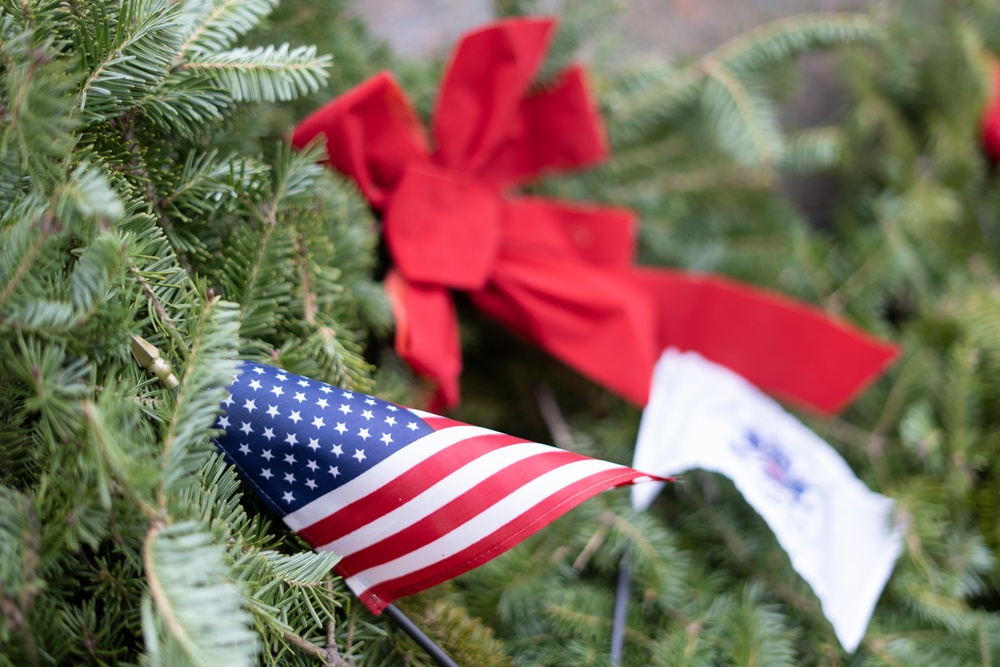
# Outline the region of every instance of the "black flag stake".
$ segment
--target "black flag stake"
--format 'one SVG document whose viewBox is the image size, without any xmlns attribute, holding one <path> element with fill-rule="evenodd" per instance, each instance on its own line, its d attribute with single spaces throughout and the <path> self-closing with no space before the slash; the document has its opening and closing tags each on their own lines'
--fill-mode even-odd
<svg viewBox="0 0 1000 667">
<path fill-rule="evenodd" d="M 457 663 L 453 660 L 407 616 L 393 604 L 388 604 L 383 611 L 424 650 L 441 667 L 459 667 Z"/>
<path fill-rule="evenodd" d="M 611 649 L 610 654 L 612 667 L 620 667 L 624 644 L 628 605 L 630 594 L 630 566 L 628 562 L 628 549 L 625 550 L 621 560 L 617 582 L 611 641 Z"/>
</svg>

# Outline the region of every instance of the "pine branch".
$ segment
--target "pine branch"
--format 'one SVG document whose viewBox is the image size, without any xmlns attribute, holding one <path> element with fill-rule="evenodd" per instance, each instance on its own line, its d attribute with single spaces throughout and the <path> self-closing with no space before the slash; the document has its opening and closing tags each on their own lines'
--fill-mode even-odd
<svg viewBox="0 0 1000 667">
<path fill-rule="evenodd" d="M 117 274 L 122 254 L 121 239 L 111 232 L 98 235 L 80 256 L 69 278 L 70 303 L 78 314 L 77 325 L 81 324 L 88 314 L 93 312 L 105 297 L 110 289 L 113 276 Z"/>
<path fill-rule="evenodd" d="M 54 223 L 57 216 L 70 223 L 82 213 L 92 218 L 98 209 L 110 215 L 120 214 L 121 206 L 101 175 L 87 170 L 87 165 L 81 165 L 71 179 L 55 193 L 56 201 L 51 204 L 55 214 L 45 213 L 35 226 L 30 217 L 21 224 L 29 226 L 12 235 L 11 244 L 7 249 L 14 255 L 0 254 L 0 277 L 6 274 L 9 279 L 0 293 L 0 304 L 3 308 L 3 317 L 9 325 L 23 330 L 46 331 L 51 334 L 59 331 L 80 330 L 103 301 L 111 288 L 112 277 L 117 273 L 121 255 L 120 240 L 113 233 L 103 232 L 92 234 L 92 243 L 70 266 L 51 267 L 60 272 L 72 268 L 64 285 L 49 289 L 45 297 L 17 299 L 15 292 L 44 250 L 55 251 L 59 244 L 51 242 L 63 227 Z M 15 269 L 8 262 L 18 262 Z M 35 240 L 29 241 L 33 231 Z"/>
<path fill-rule="evenodd" d="M 846 140 L 844 132 L 839 128 L 830 126 L 811 128 L 786 136 L 782 153 L 778 158 L 778 165 L 782 168 L 798 172 L 836 167 L 844 157 Z"/>
<path fill-rule="evenodd" d="M 785 629 L 782 615 L 762 604 L 763 592 L 761 586 L 750 584 L 743 589 L 740 604 L 734 612 L 733 617 L 734 623 L 730 626 L 732 633 L 725 641 L 729 650 L 729 658 L 732 664 L 761 665 L 792 667 L 795 665 L 795 653 L 789 631 Z"/>
<path fill-rule="evenodd" d="M 119 220 L 125 212 L 118 195 L 107 176 L 99 166 L 91 164 L 84 158 L 72 172 L 63 184 L 57 187 L 53 193 L 52 212 L 56 219 L 69 225 L 76 223 L 87 224 L 94 219 L 112 222 Z"/>
<path fill-rule="evenodd" d="M 39 665 L 39 652 L 29 623 L 30 609 L 35 599 L 42 593 L 45 584 L 39 577 L 38 569 L 40 564 L 42 541 L 39 519 L 32 499 L 13 489 L 0 485 L 0 646 L 9 641 L 11 633 L 21 640 L 30 665 Z"/>
<path fill-rule="evenodd" d="M 694 105 L 699 98 L 704 75 L 700 68 L 692 66 L 679 70 L 665 70 L 652 77 L 644 77 L 637 89 L 620 91 L 618 95 L 610 94 L 605 102 L 613 119 L 621 121 L 611 123 L 609 130 L 611 140 L 616 152 L 636 146 L 640 146 L 661 134 L 664 128 Z"/>
<path fill-rule="evenodd" d="M 241 336 L 248 338 L 264 337 L 275 332 L 279 315 L 278 310 L 286 307 L 292 290 L 292 283 L 284 273 L 281 261 L 289 255 L 293 240 L 288 229 L 267 224 L 254 235 L 246 235 L 234 241 L 218 276 L 222 288 L 227 296 L 236 300 L 240 305 Z"/>
<path fill-rule="evenodd" d="M 163 303 L 156 294 L 152 287 L 138 267 L 134 264 L 128 267 L 128 271 L 140 285 L 143 294 L 152 305 L 159 318 L 166 324 L 169 329 L 176 330 L 177 326 L 168 313 Z"/>
<path fill-rule="evenodd" d="M 227 394 L 225 387 L 231 383 L 237 364 L 235 357 L 238 324 L 236 307 L 232 304 L 216 299 L 205 303 L 190 332 L 190 349 L 171 417 L 163 436 L 163 451 L 161 459 L 162 479 L 158 492 L 158 507 L 164 512 L 168 511 L 172 496 L 188 485 L 192 484 L 198 470 L 207 458 L 209 451 L 205 441 L 218 413 L 220 404 Z"/>
<path fill-rule="evenodd" d="M 286 143 L 279 144 L 274 164 L 274 172 L 271 199 L 262 209 L 265 219 L 272 220 L 280 209 L 297 204 L 313 204 L 313 188 L 321 177 L 325 176 L 324 169 L 321 163 L 326 153 L 321 141 L 315 141 L 301 150 L 293 151 Z"/>
<path fill-rule="evenodd" d="M 717 128 L 720 141 L 734 159 L 747 166 L 755 165 L 770 171 L 779 155 L 783 152 L 783 142 L 773 114 L 762 97 L 754 94 L 745 83 L 737 78 L 722 64 L 707 59 L 704 63 L 708 76 L 704 90 L 704 100 L 709 114 Z"/>
<path fill-rule="evenodd" d="M 278 0 L 188 0 L 181 6 L 181 19 L 192 27 L 180 48 L 177 60 L 181 62 L 200 56 L 218 53 L 232 46 L 240 36 L 244 35 L 261 22 L 278 5 Z"/>
<path fill-rule="evenodd" d="M 227 114 L 234 106 L 234 102 L 228 93 L 217 86 L 213 81 L 188 76 L 176 72 L 167 75 L 159 87 L 139 100 L 136 105 L 148 121 L 155 126 L 164 128 L 167 133 L 179 135 L 187 139 L 192 140 L 205 133 L 209 126 L 221 124 Z"/>
<path fill-rule="evenodd" d="M 782 582 L 771 569 L 760 567 L 755 561 L 755 551 L 741 538 L 732 522 L 727 522 L 721 513 L 709 502 L 698 501 L 699 512 L 725 541 L 727 554 L 739 567 L 748 571 L 756 578 L 767 583 L 769 589 L 773 591 L 784 603 L 814 619 L 822 617 L 822 611 L 816 600 L 801 594 L 791 586 Z"/>
<path fill-rule="evenodd" d="M 88 48 L 84 53 L 91 71 L 78 92 L 79 107 L 91 119 L 111 118 L 121 112 L 121 108 L 136 105 L 150 89 L 155 87 L 164 79 L 177 52 L 178 42 L 178 25 L 173 7 L 162 0 L 123 0 L 120 10 L 116 16 L 102 5 L 92 5 L 93 15 L 81 17 L 82 22 L 90 22 L 95 32 L 84 31 Z"/>
<path fill-rule="evenodd" d="M 269 169 L 257 160 L 237 156 L 232 154 L 220 157 L 215 150 L 204 152 L 193 150 L 185 157 L 182 168 L 174 181 L 163 185 L 169 192 L 159 202 L 159 207 L 165 217 L 174 218 L 180 223 L 204 222 L 224 210 L 231 210 L 241 204 L 240 199 L 247 201 L 258 198 L 266 188 Z"/>
<path fill-rule="evenodd" d="M 774 21 L 737 36 L 680 70 L 662 72 L 656 77 L 645 81 L 635 90 L 608 99 L 612 114 L 623 120 L 611 127 L 612 143 L 620 148 L 638 145 L 654 136 L 697 101 L 705 84 L 714 80 L 742 111 L 747 124 L 743 132 L 759 135 L 753 143 L 759 151 L 766 147 L 777 148 L 770 129 L 752 124 L 761 111 L 762 100 L 752 101 L 745 93 L 743 79 L 746 75 L 787 60 L 810 50 L 872 40 L 880 34 L 871 20 L 865 14 L 823 14 L 799 15 Z M 721 127 L 723 132 L 738 132 L 739 126 Z"/>
<path fill-rule="evenodd" d="M 702 60 L 718 60 L 733 72 L 742 73 L 752 70 L 760 70 L 817 49 L 873 41 L 881 35 L 881 30 L 868 14 L 853 13 L 818 13 L 794 15 L 769 22 L 740 34 L 707 54 Z"/>
<path fill-rule="evenodd" d="M 226 581 L 223 550 L 212 536 L 191 523 L 178 523 L 173 525 L 155 524 L 149 529 L 143 545 L 143 564 L 149 587 L 149 603 L 144 603 L 145 643 L 150 650 L 147 655 L 153 665 L 190 665 L 194 667 L 217 667 L 221 665 L 251 665 L 258 647 L 257 636 L 249 630 L 250 617 L 241 607 L 241 596 L 236 586 Z"/>
<path fill-rule="evenodd" d="M 158 520 L 161 516 L 154 506 L 143 495 L 142 491 L 131 484 L 133 477 L 131 468 L 132 464 L 128 456 L 120 446 L 120 434 L 107 427 L 103 408 L 86 399 L 82 404 L 83 417 L 91 443 L 97 452 L 97 459 L 101 464 L 98 470 L 99 482 L 96 487 L 102 495 L 102 501 L 107 508 L 111 505 L 110 489 L 117 487 L 142 513 L 150 521 Z M 102 396 L 108 396 L 115 392 L 110 386 Z"/>
<path fill-rule="evenodd" d="M 7 230 L 6 242 L 0 250 L 0 275 L 3 279 L 3 288 L 0 292 L 0 307 L 4 306 L 26 277 L 35 260 L 50 237 L 59 231 L 60 227 L 51 214 L 46 213 L 43 218 L 35 219 L 26 215 L 19 224 Z"/>
<path fill-rule="evenodd" d="M 287 43 L 277 47 L 271 46 L 251 48 L 243 47 L 218 53 L 193 55 L 191 59 L 179 65 L 178 69 L 192 76 L 204 77 L 215 82 L 238 101 L 260 102 L 287 101 L 315 91 L 327 81 L 330 60 L 329 56 L 316 56 L 316 47 L 302 46 L 291 48 Z"/>
<path fill-rule="evenodd" d="M 74 130 L 79 122 L 73 115 L 73 91 L 80 75 L 72 69 L 69 60 L 60 56 L 56 41 L 52 36 L 42 37 L 26 25 L 18 31 L 13 29 L 14 23 L 9 21 L 10 34 L 0 41 L 1 74 L 5 94 L 0 106 L 0 159 L 3 163 L 5 180 L 0 203 L 5 210 L 12 204 L 17 193 L 24 190 L 24 183 L 19 183 L 23 170 L 30 174 L 35 187 L 42 192 L 48 191 L 59 181 L 63 171 L 53 160 L 67 159 L 75 145 Z"/>
<path fill-rule="evenodd" d="M 126 167 L 127 171 L 142 185 L 151 213 L 155 216 L 157 223 L 163 230 L 172 242 L 174 253 L 186 273 L 190 276 L 196 275 L 195 268 L 178 236 L 177 230 L 172 219 L 166 212 L 166 207 L 160 198 L 144 160 L 143 151 L 135 136 L 135 120 L 130 112 L 126 112 L 114 120 L 113 125 L 117 126 L 125 143 L 128 153 L 131 157 Z"/>
<path fill-rule="evenodd" d="M 0 664 L 251 664 L 262 636 L 268 644 L 263 662 L 301 664 L 314 658 L 291 646 L 295 636 L 346 666 L 386 635 L 381 627 L 346 619 L 344 585 L 328 583 L 333 554 L 276 555 L 275 548 L 299 553 L 291 537 L 239 506 L 241 489 L 234 473 L 201 487 L 199 473 L 227 467 L 213 456 L 209 436 L 235 366 L 239 310 L 212 297 L 204 279 L 221 239 L 256 242 L 265 228 L 278 239 L 263 244 L 258 306 L 280 325 L 272 339 L 247 338 L 247 348 L 260 351 L 293 338 L 302 326 L 349 335 L 357 322 L 338 282 L 342 274 L 363 285 L 373 258 L 352 256 L 349 272 L 319 264 L 339 252 L 372 254 L 368 237 L 337 212 L 306 233 L 321 193 L 316 153 L 289 157 L 274 180 L 262 157 L 240 155 L 266 128 L 235 136 L 242 107 L 223 83 L 244 87 L 238 100 L 286 97 L 314 90 L 325 80 L 328 58 L 287 46 L 214 53 L 254 27 L 276 2 L 207 2 L 202 16 L 163 0 L 58 3 L 0 0 L 0 496 L 8 484 L 40 497 L 37 522 L 45 552 L 33 577 L 39 593 L 29 604 L 11 603 L 15 578 L 0 571 Z M 174 396 L 144 376 L 126 355 L 129 334 L 146 331 L 184 378 Z M 303 283 L 313 322 L 302 322 L 286 303 L 269 301 L 272 270 L 278 286 Z M 268 551 L 260 579 L 243 578 L 243 559 Z M 25 556 L 31 534 L 3 534 L 0 553 L 9 545 Z M 336 627 L 350 628 L 344 655 L 336 647 Z M 0 533 L 6 517 L 21 505 L 3 503 Z M 359 348 L 345 362 L 354 370 L 361 365 Z M 325 374 L 321 361 L 310 361 L 311 375 Z M 208 143 L 230 146 L 218 153 L 202 150 Z M 298 264 L 284 264 L 294 250 L 303 253 Z M 339 248 L 329 239 L 349 227 Z M 20 614 L 16 629 L 4 624 Z M 190 71 L 185 60 L 202 59 Z"/>
</svg>

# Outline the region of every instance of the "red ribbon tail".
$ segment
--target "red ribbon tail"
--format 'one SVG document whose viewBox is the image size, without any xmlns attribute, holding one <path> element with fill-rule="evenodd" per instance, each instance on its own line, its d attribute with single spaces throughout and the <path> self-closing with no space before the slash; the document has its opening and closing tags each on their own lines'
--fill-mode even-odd
<svg viewBox="0 0 1000 667">
<path fill-rule="evenodd" d="M 663 270 L 636 269 L 637 279 L 645 285 L 660 308 L 659 335 L 660 350 L 671 346 L 695 352 L 738 373 L 766 392 L 828 414 L 837 412 L 883 372 L 898 354 L 898 348 L 814 307 L 778 294 L 715 276 L 699 276 Z"/>
<path fill-rule="evenodd" d="M 457 317 L 451 295 L 447 289 L 410 283 L 397 272 L 393 271 L 387 275 L 385 282 L 396 320 L 395 346 L 397 351 L 415 372 L 429 379 L 436 388 L 429 407 L 432 411 L 441 412 L 458 404 L 460 399 L 459 379 L 462 365 Z"/>
</svg>

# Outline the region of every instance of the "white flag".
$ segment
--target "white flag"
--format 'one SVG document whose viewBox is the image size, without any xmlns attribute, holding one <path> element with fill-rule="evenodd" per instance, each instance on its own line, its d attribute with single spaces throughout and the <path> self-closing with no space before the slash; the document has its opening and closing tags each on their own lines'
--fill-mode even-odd
<svg viewBox="0 0 1000 667">
<path fill-rule="evenodd" d="M 863 638 L 874 607 L 902 549 L 902 529 L 892 521 L 893 500 L 868 490 L 831 446 L 741 376 L 694 353 L 668 349 L 660 358 L 654 374 L 650 398 L 642 418 L 632 467 L 668 477 L 697 467 L 726 475 L 768 524 L 796 570 L 814 590 L 843 647 L 852 653 Z M 639 510 L 646 509 L 660 490 L 661 482 L 632 487 L 632 505 Z"/>
</svg>

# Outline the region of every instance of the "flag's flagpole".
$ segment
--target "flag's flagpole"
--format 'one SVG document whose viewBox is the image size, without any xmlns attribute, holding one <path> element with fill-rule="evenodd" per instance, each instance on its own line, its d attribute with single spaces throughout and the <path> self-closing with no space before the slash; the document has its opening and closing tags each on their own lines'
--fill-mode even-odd
<svg viewBox="0 0 1000 667">
<path fill-rule="evenodd" d="M 453 660 L 408 617 L 397 607 L 393 604 L 388 604 L 383 611 L 426 652 L 440 667 L 458 667 L 457 663 Z"/>
<path fill-rule="evenodd" d="M 620 667 L 624 644 L 628 605 L 630 594 L 631 580 L 630 566 L 628 562 L 628 549 L 626 548 L 621 560 L 617 583 L 611 640 L 611 650 L 610 654 L 612 667 Z"/>
<path fill-rule="evenodd" d="M 137 335 L 133 335 L 130 347 L 134 358 L 139 365 L 152 375 L 156 377 L 171 390 L 177 389 L 179 383 L 168 362 L 162 358 L 158 349 L 150 343 Z M 405 632 L 441 667 L 458 667 L 457 663 L 453 660 L 407 616 L 393 604 L 389 604 L 383 611 Z"/>
<path fill-rule="evenodd" d="M 629 549 L 627 545 L 622 556 L 617 583 L 611 640 L 610 658 L 612 667 L 619 667 L 623 650 L 626 624 L 631 574 L 627 559 Z M 566 450 L 572 450 L 570 428 L 563 417 L 552 391 L 547 385 L 538 388 L 536 395 L 540 412 L 556 444 Z"/>
</svg>

